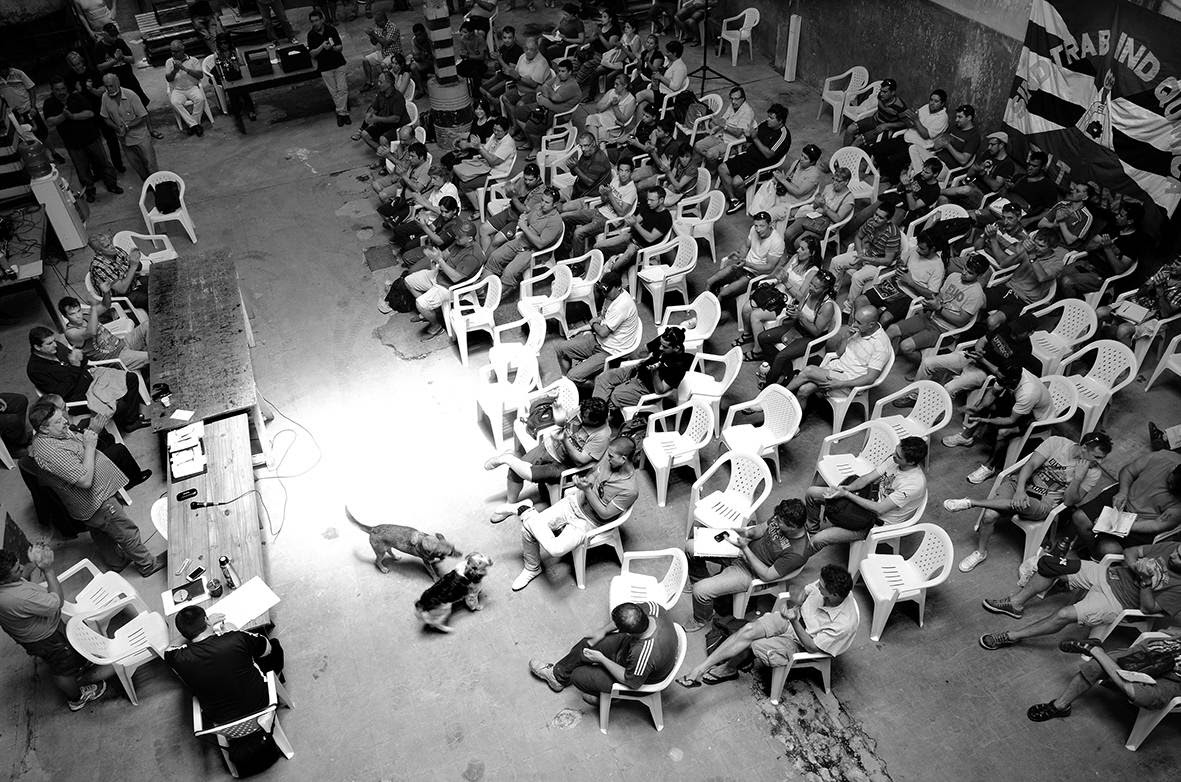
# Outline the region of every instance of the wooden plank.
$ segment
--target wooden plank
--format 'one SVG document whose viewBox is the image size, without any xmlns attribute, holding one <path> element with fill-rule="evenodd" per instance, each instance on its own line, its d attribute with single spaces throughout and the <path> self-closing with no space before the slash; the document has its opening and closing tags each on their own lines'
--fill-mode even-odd
<svg viewBox="0 0 1181 782">
<path fill-rule="evenodd" d="M 149 341 L 153 383 L 167 383 L 171 391 L 171 408 L 154 402 L 147 412 L 157 433 L 177 428 L 187 423 L 169 417 L 175 410 L 192 410 L 195 420 L 207 420 L 250 409 L 257 401 L 252 365 L 236 272 L 232 259 L 225 253 L 183 255 L 174 260 L 153 264 L 149 280 L 149 307 L 153 315 Z"/>
<path fill-rule="evenodd" d="M 238 414 L 205 425 L 205 447 L 209 466 L 205 474 L 174 482 L 169 475 L 168 502 L 168 584 L 171 589 L 186 583 L 186 573 L 199 565 L 205 566 L 209 579 L 224 580 L 217 560 L 222 556 L 229 556 L 243 583 L 255 576 L 268 580 L 251 458 L 247 414 Z M 223 506 L 191 509 L 191 502 L 222 502 L 234 500 Z M 182 501 L 176 500 L 177 494 L 190 488 L 198 490 L 196 496 Z M 251 626 L 259 627 L 272 623 L 269 611 Z M 170 637 L 174 644 L 183 641 L 170 620 Z M 179 576 L 174 572 L 187 558 L 192 561 Z"/>
</svg>

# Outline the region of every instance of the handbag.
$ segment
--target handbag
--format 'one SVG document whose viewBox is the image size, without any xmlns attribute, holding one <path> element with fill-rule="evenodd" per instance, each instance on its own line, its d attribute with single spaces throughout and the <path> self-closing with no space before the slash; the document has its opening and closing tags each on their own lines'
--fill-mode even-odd
<svg viewBox="0 0 1181 782">
<path fill-rule="evenodd" d="M 526 418 L 525 426 L 528 434 L 535 437 L 540 430 L 554 425 L 555 421 L 554 405 L 556 400 L 546 397 L 538 399 L 531 403 Z"/>
<path fill-rule="evenodd" d="M 777 315 L 783 311 L 787 303 L 787 298 L 783 291 L 771 284 L 759 284 L 751 293 L 750 300 L 758 308 L 772 312 Z"/>
</svg>

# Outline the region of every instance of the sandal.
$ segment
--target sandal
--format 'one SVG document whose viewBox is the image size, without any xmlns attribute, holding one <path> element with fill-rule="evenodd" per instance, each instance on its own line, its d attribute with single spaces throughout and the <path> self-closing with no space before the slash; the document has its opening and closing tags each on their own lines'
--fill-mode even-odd
<svg viewBox="0 0 1181 782">
<path fill-rule="evenodd" d="M 740 333 L 731 343 L 732 347 L 742 346 L 753 342 L 753 336 L 746 333 Z"/>
<path fill-rule="evenodd" d="M 735 680 L 739 678 L 739 672 L 735 671 L 722 676 L 718 676 L 712 673 L 712 671 L 703 675 L 701 681 L 708 685 L 714 685 L 729 681 Z"/>
<path fill-rule="evenodd" d="M 680 676 L 675 681 L 681 686 L 688 689 L 698 688 L 702 685 L 702 681 L 691 679 L 687 676 Z"/>
<path fill-rule="evenodd" d="M 150 134 L 153 139 L 163 139 L 164 137 L 163 133 L 155 130 L 150 130 Z"/>
<path fill-rule="evenodd" d="M 351 139 L 354 141 L 359 141 L 361 138 L 361 133 L 362 132 L 358 131 L 351 135 Z"/>
<path fill-rule="evenodd" d="M 1058 645 L 1059 650 L 1065 653 L 1072 654 L 1076 654 L 1089 655 L 1092 649 L 1101 646 L 1101 642 L 1097 640 L 1088 638 L 1082 639 L 1062 640 Z"/>
<path fill-rule="evenodd" d="M 746 362 L 762 361 L 763 360 L 761 355 L 753 351 L 748 351 L 743 353 L 743 361 Z"/>
<path fill-rule="evenodd" d="M 1068 717 L 1071 713 L 1071 706 L 1059 710 L 1052 701 L 1050 702 L 1033 705 L 1027 711 L 1027 716 L 1030 721 L 1040 722 L 1055 718 Z"/>
</svg>

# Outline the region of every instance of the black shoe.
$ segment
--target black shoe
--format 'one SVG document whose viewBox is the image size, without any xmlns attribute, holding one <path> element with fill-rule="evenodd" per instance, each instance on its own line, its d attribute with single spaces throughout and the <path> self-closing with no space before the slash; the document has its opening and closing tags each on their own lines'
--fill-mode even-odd
<svg viewBox="0 0 1181 782">
<path fill-rule="evenodd" d="M 151 425 L 151 421 L 147 418 L 141 415 L 140 417 L 123 425 L 121 428 L 126 433 L 131 433 L 140 429 Z"/>
<path fill-rule="evenodd" d="M 203 126 L 199 125 L 194 126 L 194 130 L 195 134 L 199 137 L 203 137 L 204 133 Z"/>
<path fill-rule="evenodd" d="M 92 189 L 87 189 L 85 192 L 85 198 L 87 202 L 92 203 L 95 201 L 95 191 Z"/>
<path fill-rule="evenodd" d="M 351 115 L 342 115 L 343 123 L 345 125 L 351 125 L 352 123 L 351 119 Z"/>
<path fill-rule="evenodd" d="M 194 126 L 190 126 L 186 128 L 186 133 L 189 137 L 190 136 L 194 135 L 195 131 L 195 130 Z"/>
<path fill-rule="evenodd" d="M 118 173 L 126 173 L 126 168 L 122 165 L 116 165 L 115 168 Z"/>
<path fill-rule="evenodd" d="M 338 128 L 343 126 L 344 122 L 343 121 L 343 116 L 338 114 L 336 116 L 336 120 Z"/>
<path fill-rule="evenodd" d="M 167 553 L 165 552 L 158 555 L 153 562 L 147 569 L 138 569 L 141 576 L 147 578 L 165 567 L 167 563 Z"/>
<path fill-rule="evenodd" d="M 141 484 L 150 479 L 153 473 L 151 470 L 141 470 L 139 474 L 131 479 L 127 487 L 128 488 L 132 488 Z"/>
<path fill-rule="evenodd" d="M 107 188 L 108 192 L 112 194 L 116 194 L 116 195 L 124 193 L 124 189 L 117 184 Z"/>
</svg>

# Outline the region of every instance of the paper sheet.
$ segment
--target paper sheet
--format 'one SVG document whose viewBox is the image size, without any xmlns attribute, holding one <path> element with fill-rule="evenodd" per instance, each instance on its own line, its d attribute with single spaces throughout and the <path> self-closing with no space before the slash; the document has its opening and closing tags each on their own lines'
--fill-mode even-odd
<svg viewBox="0 0 1181 782">
<path fill-rule="evenodd" d="M 693 555 L 703 557 L 726 557 L 735 558 L 740 556 L 741 552 L 736 546 L 729 542 L 730 537 L 720 542 L 714 540 L 715 536 L 724 530 L 702 527 L 698 527 L 693 529 Z"/>
<path fill-rule="evenodd" d="M 207 614 L 223 614 L 227 622 L 239 628 L 245 628 L 251 624 L 260 616 L 278 603 L 280 599 L 257 575 L 236 589 L 232 590 L 218 602 L 206 608 Z"/>
<path fill-rule="evenodd" d="M 164 613 L 165 616 L 171 616 L 176 613 L 182 608 L 208 601 L 210 597 L 207 591 L 207 573 L 201 576 L 199 580 L 201 584 L 201 592 L 194 597 L 181 603 L 174 603 L 173 598 L 173 589 L 166 589 L 161 594 Z"/>
<path fill-rule="evenodd" d="M 194 416 L 194 411 L 186 410 L 180 410 L 178 409 L 171 414 L 170 418 L 182 421 L 188 421 Z"/>
<path fill-rule="evenodd" d="M 1120 537 L 1125 537 L 1131 529 L 1137 518 L 1137 513 L 1116 511 L 1113 507 L 1108 506 L 1103 508 L 1093 528 L 1094 533 L 1104 533 Z"/>
</svg>

